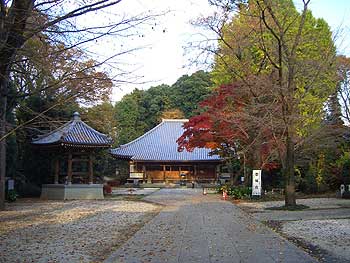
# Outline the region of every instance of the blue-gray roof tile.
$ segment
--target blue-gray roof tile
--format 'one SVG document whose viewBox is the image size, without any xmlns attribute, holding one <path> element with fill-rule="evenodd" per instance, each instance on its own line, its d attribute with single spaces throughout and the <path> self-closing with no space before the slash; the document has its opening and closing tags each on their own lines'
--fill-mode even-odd
<svg viewBox="0 0 350 263">
<path fill-rule="evenodd" d="M 55 130 L 47 134 L 41 136 L 32 140 L 32 144 L 37 145 L 65 144 L 66 145 L 79 145 L 92 146 L 107 147 L 111 146 L 112 142 L 111 138 L 106 135 L 99 132 L 95 130 L 82 121 L 78 113 L 74 113 L 72 120 Z"/>
<path fill-rule="evenodd" d="M 215 161 L 219 161 L 222 159 L 217 155 L 210 155 L 210 149 L 200 148 L 195 148 L 193 152 L 189 152 L 185 150 L 181 152 L 178 152 L 178 145 L 175 141 L 184 133 L 183 125 L 187 120 L 180 119 L 182 120 L 164 120 L 158 125 L 143 135 L 125 145 L 121 145 L 120 147 L 111 150 L 111 154 L 117 157 L 124 158 L 128 158 L 137 161 Z"/>
</svg>

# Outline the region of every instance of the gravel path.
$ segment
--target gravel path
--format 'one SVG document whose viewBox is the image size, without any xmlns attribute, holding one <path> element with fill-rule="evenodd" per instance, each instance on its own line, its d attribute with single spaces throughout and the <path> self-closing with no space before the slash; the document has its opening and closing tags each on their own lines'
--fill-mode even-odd
<svg viewBox="0 0 350 263">
<path fill-rule="evenodd" d="M 112 195 L 148 195 L 154 192 L 159 190 L 159 188 L 116 188 L 112 190 Z"/>
<path fill-rule="evenodd" d="M 80 200 L 66 202 L 60 201 L 18 202 L 10 204 L 7 211 L 0 211 L 0 262 L 100 262 L 114 250 L 122 244 L 156 214 L 161 210 L 157 205 L 143 202 L 121 201 L 108 200 L 98 201 L 84 201 Z"/>
<path fill-rule="evenodd" d="M 251 263 L 255 262 L 264 263 L 282 262 L 301 263 L 305 262 L 309 263 L 316 262 L 312 257 L 249 216 L 230 202 L 220 200 L 219 195 L 211 195 L 203 196 L 200 190 L 194 189 L 162 189 L 144 198 L 149 201 L 159 203 L 166 206 L 163 210 L 106 260 L 105 263 L 198 263 L 245 263 Z"/>
</svg>

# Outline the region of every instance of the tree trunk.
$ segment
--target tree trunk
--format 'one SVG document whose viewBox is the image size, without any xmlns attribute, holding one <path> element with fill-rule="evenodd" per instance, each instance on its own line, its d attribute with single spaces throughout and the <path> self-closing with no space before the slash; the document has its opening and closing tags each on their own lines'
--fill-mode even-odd
<svg viewBox="0 0 350 263">
<path fill-rule="evenodd" d="M 287 134 L 286 143 L 286 147 L 285 172 L 284 170 L 285 176 L 285 206 L 296 206 L 295 187 L 294 165 L 294 145 L 292 137 L 290 133 Z"/>
<path fill-rule="evenodd" d="M 230 177 L 231 179 L 230 182 L 231 180 L 230 184 L 232 185 L 236 185 L 238 180 L 241 175 L 241 173 L 240 173 L 241 171 L 239 171 L 235 173 L 231 172 L 230 173 Z"/>
<path fill-rule="evenodd" d="M 0 210 L 4 210 L 5 208 L 5 188 L 6 166 L 6 139 L 1 139 L 6 133 L 6 118 L 7 96 L 7 87 L 6 82 L 4 78 L 0 77 Z"/>
<path fill-rule="evenodd" d="M 27 20 L 34 5 L 34 0 L 13 0 L 11 6 L 6 14 L 4 6 L 2 9 L 0 15 L 0 34 L 1 38 L 0 41 L 0 210 L 5 209 L 5 188 L 6 166 L 6 139 L 1 139 L 6 133 L 6 118 L 8 95 L 8 83 L 10 75 L 10 70 L 18 49 L 23 46 L 26 40 L 24 36 L 25 29 L 27 24 Z"/>
</svg>

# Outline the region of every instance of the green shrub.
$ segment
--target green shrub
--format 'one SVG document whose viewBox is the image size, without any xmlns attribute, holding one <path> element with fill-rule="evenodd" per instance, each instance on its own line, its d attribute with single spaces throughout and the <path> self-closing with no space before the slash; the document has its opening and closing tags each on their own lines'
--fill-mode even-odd
<svg viewBox="0 0 350 263">
<path fill-rule="evenodd" d="M 218 193 L 222 193 L 224 191 L 228 191 L 228 188 L 231 187 L 225 184 L 223 185 L 218 185 L 216 188 L 216 192 Z"/>
<path fill-rule="evenodd" d="M 9 202 L 13 202 L 16 201 L 18 195 L 17 194 L 15 190 L 9 190 L 7 193 L 7 198 L 6 198 Z"/>
<path fill-rule="evenodd" d="M 252 187 L 240 186 L 234 186 L 226 185 L 222 185 L 217 187 L 217 192 L 219 193 L 223 193 L 221 192 L 226 191 L 229 196 L 231 196 L 236 199 L 241 199 L 246 198 L 251 196 Z"/>
<path fill-rule="evenodd" d="M 241 199 L 246 198 L 251 196 L 252 187 L 238 186 L 233 186 L 228 189 L 228 195 L 229 195 L 236 199 Z"/>
</svg>

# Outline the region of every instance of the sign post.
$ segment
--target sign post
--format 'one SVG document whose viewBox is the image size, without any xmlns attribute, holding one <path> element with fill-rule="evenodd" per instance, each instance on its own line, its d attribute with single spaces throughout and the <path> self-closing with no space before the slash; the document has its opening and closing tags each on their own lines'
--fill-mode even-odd
<svg viewBox="0 0 350 263">
<path fill-rule="evenodd" d="M 261 196 L 261 170 L 253 170 L 252 183 L 252 196 Z"/>
</svg>

